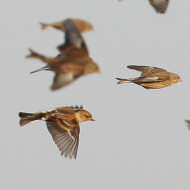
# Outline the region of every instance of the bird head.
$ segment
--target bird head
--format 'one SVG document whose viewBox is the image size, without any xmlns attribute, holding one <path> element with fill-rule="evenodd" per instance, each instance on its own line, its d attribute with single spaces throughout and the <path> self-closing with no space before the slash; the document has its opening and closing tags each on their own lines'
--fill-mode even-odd
<svg viewBox="0 0 190 190">
<path fill-rule="evenodd" d="M 172 77 L 172 79 L 175 83 L 180 82 L 182 81 L 179 75 L 175 74 L 174 74 L 170 77 Z"/>
<path fill-rule="evenodd" d="M 76 109 L 75 114 L 76 118 L 79 123 L 90 120 L 91 121 L 95 121 L 95 119 L 93 118 L 91 113 L 85 110 L 81 109 L 77 110 Z"/>
</svg>

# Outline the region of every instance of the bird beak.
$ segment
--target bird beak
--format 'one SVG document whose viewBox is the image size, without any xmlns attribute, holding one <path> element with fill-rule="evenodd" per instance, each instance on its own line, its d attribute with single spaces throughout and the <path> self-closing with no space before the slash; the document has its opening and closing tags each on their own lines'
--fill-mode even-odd
<svg viewBox="0 0 190 190">
<path fill-rule="evenodd" d="M 89 120 L 94 121 L 95 121 L 95 119 L 93 117 Z"/>
</svg>

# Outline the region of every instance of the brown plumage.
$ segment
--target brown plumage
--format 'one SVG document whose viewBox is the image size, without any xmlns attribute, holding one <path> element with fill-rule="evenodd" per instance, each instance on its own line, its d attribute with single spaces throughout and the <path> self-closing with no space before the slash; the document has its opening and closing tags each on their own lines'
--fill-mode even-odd
<svg viewBox="0 0 190 190">
<path fill-rule="evenodd" d="M 158 13 L 160 13 L 164 14 L 166 12 L 169 2 L 169 0 L 149 0 L 150 3 Z"/>
<path fill-rule="evenodd" d="M 141 86 L 147 89 L 158 89 L 163 88 L 169 86 L 173 84 L 181 81 L 180 76 L 174 73 L 167 72 L 167 70 L 155 67 L 146 66 L 142 66 L 130 65 L 128 67 L 129 69 L 133 69 L 141 72 L 141 76 L 136 78 L 127 79 L 117 78 L 115 79 L 119 80 L 118 84 L 126 83 L 131 82 Z"/>
<path fill-rule="evenodd" d="M 76 107 L 61 107 L 53 109 L 43 111 L 35 113 L 31 113 L 19 112 L 20 122 L 20 126 L 23 126 L 31 122 L 38 120 L 44 120 L 50 133 L 51 134 L 53 139 L 61 152 L 61 155 L 63 155 L 66 157 L 70 156 L 69 157 L 70 159 L 74 158 L 76 159 L 79 141 L 79 136 L 80 130 L 79 123 L 86 121 L 95 121 L 91 114 L 82 107 L 74 106 Z"/>
<path fill-rule="evenodd" d="M 190 130 L 190 120 L 185 120 L 185 121 L 188 125 L 188 129 Z"/>
<path fill-rule="evenodd" d="M 26 57 L 29 58 L 36 58 L 48 64 L 44 67 L 40 69 L 34 71 L 31 73 L 37 72 L 43 70 L 50 70 L 55 72 L 55 75 L 53 84 L 51 87 L 52 91 L 60 88 L 74 81 L 83 75 L 85 75 L 96 72 L 99 72 L 99 68 L 97 64 L 88 56 L 88 50 L 87 52 L 86 44 L 77 28 L 71 19 L 67 19 L 64 24 L 65 28 L 65 43 L 62 48 L 62 52 L 56 57 L 54 58 L 45 56 L 36 52 L 31 49 L 30 50 L 30 54 Z"/>
<path fill-rule="evenodd" d="M 71 19 L 75 24 L 81 33 L 82 32 L 86 32 L 92 30 L 94 30 L 93 26 L 90 22 L 80 19 Z M 62 20 L 62 21 L 51 23 L 40 23 L 41 25 L 41 27 L 43 30 L 49 28 L 54 28 L 58 30 L 65 31 L 65 29 L 64 24 L 66 20 Z"/>
</svg>

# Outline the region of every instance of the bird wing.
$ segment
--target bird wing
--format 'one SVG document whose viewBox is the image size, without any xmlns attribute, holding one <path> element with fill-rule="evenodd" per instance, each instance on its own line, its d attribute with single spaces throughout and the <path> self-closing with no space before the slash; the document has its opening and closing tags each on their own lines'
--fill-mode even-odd
<svg viewBox="0 0 190 190">
<path fill-rule="evenodd" d="M 151 76 L 145 77 L 147 76 L 142 76 L 137 78 L 133 80 L 133 82 L 138 83 L 147 83 L 160 82 L 165 81 L 170 79 L 170 74 L 167 72 L 159 72 L 161 73 L 156 73 Z"/>
<path fill-rule="evenodd" d="M 141 72 L 141 76 L 148 77 L 157 73 L 166 72 L 167 72 L 167 70 L 160 68 L 156 67 L 144 66 L 130 65 L 126 67 L 130 68 L 128 69 L 133 69 Z"/>
<path fill-rule="evenodd" d="M 158 13 L 165 13 L 167 9 L 169 2 L 169 0 L 149 0 L 150 3 Z"/>
<path fill-rule="evenodd" d="M 71 159 L 74 157 L 76 159 L 79 141 L 79 137 L 80 129 L 78 124 L 74 122 L 74 123 L 71 124 L 64 120 L 56 119 L 49 119 L 51 120 L 47 120 L 46 123 L 48 129 L 55 143 L 61 152 L 61 155 L 63 155 L 66 157 L 70 156 L 68 157 Z"/>
<path fill-rule="evenodd" d="M 84 48 L 88 54 L 88 49 L 86 44 L 79 30 L 75 24 L 71 19 L 67 19 L 67 21 L 66 19 L 64 23 L 65 33 L 65 44 L 69 44 L 73 46 L 76 46 L 78 48 Z"/>
<path fill-rule="evenodd" d="M 130 79 L 130 81 L 138 84 L 141 83 L 148 83 L 159 82 L 164 81 L 158 77 L 154 76 L 156 77 L 139 77 L 134 79 Z"/>
<path fill-rule="evenodd" d="M 77 78 L 72 74 L 74 73 L 56 73 L 54 77 L 52 87 L 51 85 L 51 90 L 56 90 L 67 85 L 75 80 Z"/>
</svg>

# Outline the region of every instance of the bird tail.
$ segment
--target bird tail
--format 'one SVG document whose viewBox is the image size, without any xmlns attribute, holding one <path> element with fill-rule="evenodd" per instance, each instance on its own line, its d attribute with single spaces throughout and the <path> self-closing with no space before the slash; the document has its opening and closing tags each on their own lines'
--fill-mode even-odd
<svg viewBox="0 0 190 190">
<path fill-rule="evenodd" d="M 117 84 L 120 84 L 127 83 L 131 82 L 131 79 L 125 79 L 121 78 L 117 78 L 115 79 L 119 80 Z"/>
<path fill-rule="evenodd" d="M 51 25 L 49 24 L 44 23 L 40 23 L 42 31 L 43 30 L 49 28 L 51 28 Z"/>
<path fill-rule="evenodd" d="M 21 118 L 20 121 L 20 126 L 23 126 L 35 120 L 36 120 L 38 119 L 33 116 L 36 114 L 31 113 L 19 112 L 19 117 Z"/>
<path fill-rule="evenodd" d="M 28 58 L 33 58 L 42 60 L 42 61 L 46 59 L 47 58 L 43 55 L 37 52 L 30 48 L 29 47 L 29 51 L 30 53 L 25 57 Z"/>
<path fill-rule="evenodd" d="M 19 112 L 19 117 L 21 118 L 20 121 L 20 126 L 23 126 L 33 121 L 40 120 L 46 120 L 46 117 L 47 119 L 50 115 L 51 116 L 56 113 L 56 110 L 54 109 L 50 110 L 48 110 L 35 113 L 31 113 Z"/>
</svg>

